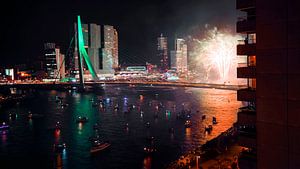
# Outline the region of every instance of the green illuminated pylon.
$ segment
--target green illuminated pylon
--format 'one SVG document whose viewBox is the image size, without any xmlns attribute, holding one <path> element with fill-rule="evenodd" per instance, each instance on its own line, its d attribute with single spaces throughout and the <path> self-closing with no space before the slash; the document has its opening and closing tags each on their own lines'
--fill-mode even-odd
<svg viewBox="0 0 300 169">
<path fill-rule="evenodd" d="M 78 19 L 78 27 L 77 32 L 78 30 L 78 40 L 79 46 L 78 44 L 79 50 L 79 55 L 81 61 L 82 59 L 82 55 L 87 65 L 88 69 L 91 74 L 93 78 L 97 80 L 98 78 L 93 66 L 87 53 L 84 47 L 84 42 L 82 30 L 81 21 L 79 14 L 77 17 Z"/>
</svg>

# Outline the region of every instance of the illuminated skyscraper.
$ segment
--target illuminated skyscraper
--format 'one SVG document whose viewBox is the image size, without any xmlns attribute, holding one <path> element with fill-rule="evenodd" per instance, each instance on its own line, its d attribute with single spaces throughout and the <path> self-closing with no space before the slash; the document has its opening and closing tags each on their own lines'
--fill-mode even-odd
<svg viewBox="0 0 300 169">
<path fill-rule="evenodd" d="M 168 52 L 167 43 L 167 37 L 164 37 L 162 33 L 160 37 L 158 37 L 157 51 L 157 55 L 160 59 L 160 70 L 163 72 L 167 71 L 169 68 Z"/>
<path fill-rule="evenodd" d="M 45 60 L 46 68 L 46 72 L 48 76 L 49 79 L 57 79 L 64 78 L 65 76 L 65 68 L 64 55 L 60 53 L 60 48 L 55 45 L 55 43 L 45 43 L 44 46 Z"/>
<path fill-rule="evenodd" d="M 118 67 L 118 35 L 116 30 L 113 26 L 105 25 L 103 26 L 102 37 L 102 61 L 102 71 L 100 71 L 104 74 L 109 74 L 114 73 L 114 69 Z"/>
<path fill-rule="evenodd" d="M 96 73 L 100 75 L 103 74 L 110 74 L 114 73 L 114 68 L 118 67 L 118 35 L 116 29 L 113 28 L 113 26 L 104 25 L 100 25 L 92 23 L 93 24 L 82 24 L 82 29 L 85 47 L 86 50 Z M 75 48 L 74 53 L 75 69 L 77 70 L 79 69 L 78 58 L 78 53 L 77 30 L 77 23 L 74 24 L 75 32 Z"/>
<path fill-rule="evenodd" d="M 184 39 L 176 39 L 175 42 L 175 50 L 170 52 L 171 54 L 171 67 L 172 69 L 176 69 L 178 73 L 186 73 L 187 71 L 187 46 Z"/>
</svg>

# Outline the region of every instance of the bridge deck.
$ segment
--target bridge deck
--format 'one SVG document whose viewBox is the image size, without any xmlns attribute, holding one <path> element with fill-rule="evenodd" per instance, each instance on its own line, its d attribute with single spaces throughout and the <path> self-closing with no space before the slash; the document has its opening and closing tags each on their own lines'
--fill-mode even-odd
<svg viewBox="0 0 300 169">
<path fill-rule="evenodd" d="M 229 90 L 236 90 L 247 87 L 243 85 L 232 85 L 216 84 L 198 83 L 178 82 L 157 82 L 153 81 L 149 82 L 129 81 L 98 81 L 96 82 L 86 82 L 85 85 L 88 86 L 92 86 L 104 84 L 115 84 L 142 85 L 163 86 L 181 87 L 185 87 L 206 88 L 211 88 Z M 79 86 L 79 83 L 62 83 L 58 82 L 54 83 L 50 83 L 0 83 L 0 88 L 27 88 L 48 89 L 55 89 L 70 88 L 74 86 Z"/>
</svg>

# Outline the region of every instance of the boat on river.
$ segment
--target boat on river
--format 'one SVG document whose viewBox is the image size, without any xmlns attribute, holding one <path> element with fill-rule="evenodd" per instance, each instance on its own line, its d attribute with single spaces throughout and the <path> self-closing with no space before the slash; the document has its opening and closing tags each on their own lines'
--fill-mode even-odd
<svg viewBox="0 0 300 169">
<path fill-rule="evenodd" d="M 79 118 L 75 121 L 78 123 L 84 123 L 88 122 L 88 118 L 86 117 L 77 117 Z"/>
<path fill-rule="evenodd" d="M 90 153 L 93 153 L 91 154 L 95 153 L 100 152 L 110 147 L 111 145 L 110 143 L 106 142 L 102 142 L 98 140 L 95 140 L 90 150 Z"/>
<path fill-rule="evenodd" d="M 0 126 L 0 130 L 5 130 L 9 129 L 9 125 L 7 125 L 4 121 Z"/>
</svg>

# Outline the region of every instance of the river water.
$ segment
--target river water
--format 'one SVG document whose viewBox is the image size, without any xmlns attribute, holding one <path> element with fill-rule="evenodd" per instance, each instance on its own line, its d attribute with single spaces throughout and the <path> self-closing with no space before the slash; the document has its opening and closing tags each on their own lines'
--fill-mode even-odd
<svg viewBox="0 0 300 169">
<path fill-rule="evenodd" d="M 93 92 L 83 93 L 78 93 L 74 91 L 36 91 L 33 98 L 10 108 L 0 109 L 0 121 L 6 121 L 10 126 L 10 130 L 1 132 L 0 147 L 0 168 L 56 168 L 79 169 L 91 169 L 95 168 L 104 169 L 158 169 L 163 168 L 176 159 L 182 154 L 198 146 L 215 137 L 232 126 L 237 117 L 237 110 L 242 104 L 236 100 L 236 91 L 228 90 L 174 87 L 131 86 L 125 85 L 106 85 Z M 111 145 L 109 149 L 91 157 L 90 150 L 91 144 L 88 138 L 96 134 L 92 126 L 96 123 L 101 124 L 98 133 L 102 139 L 110 141 Z M 183 110 L 191 110 L 191 128 L 186 128 L 184 124 L 185 120 L 178 118 L 177 113 Z M 152 155 L 145 155 L 143 150 L 150 137 L 154 137 L 154 142 L 157 152 Z M 68 148 L 61 153 L 54 153 L 52 144 L 65 142 Z M 206 125 L 212 124 L 213 115 L 217 118 L 218 123 L 214 125 L 211 134 L 205 133 L 204 129 Z M 98 106 L 92 106 L 94 99 L 103 99 L 105 109 Z M 77 124 L 76 119 L 80 116 L 87 116 L 89 121 L 83 124 Z M 63 98 L 63 102 L 69 105 L 63 108 L 56 101 L 57 96 Z M 54 129 L 57 120 L 63 126 L 59 132 Z M 39 118 L 28 119 L 28 113 L 38 114 Z M 9 113 L 16 114 L 17 118 L 9 118 Z M 119 111 L 114 110 L 115 105 L 119 105 Z M 132 107 L 132 111 L 128 112 L 128 107 Z M 170 128 L 174 128 L 174 132 L 170 132 Z M 206 119 L 201 118 L 205 113 Z M 149 122 L 149 126 L 144 125 Z"/>
</svg>

